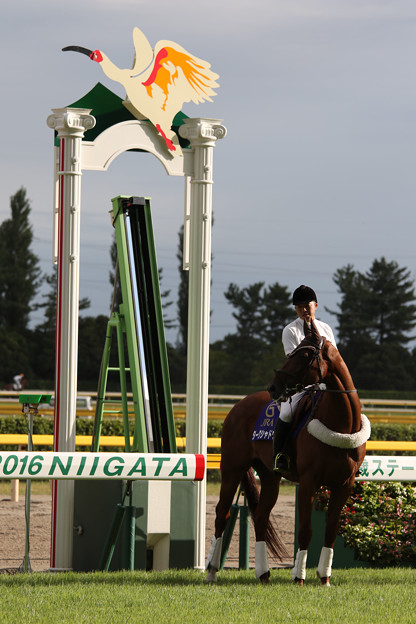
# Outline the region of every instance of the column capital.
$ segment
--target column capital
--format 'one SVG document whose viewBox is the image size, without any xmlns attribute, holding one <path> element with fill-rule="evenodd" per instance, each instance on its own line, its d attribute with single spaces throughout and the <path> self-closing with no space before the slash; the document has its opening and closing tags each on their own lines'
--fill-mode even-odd
<svg viewBox="0 0 416 624">
<path fill-rule="evenodd" d="M 54 113 L 47 118 L 47 126 L 57 131 L 59 137 L 66 137 L 78 137 L 83 138 L 85 131 L 91 129 L 95 126 L 96 122 L 95 118 L 91 114 L 90 116 L 91 109 L 71 108 L 68 107 L 64 108 L 51 109 Z"/>
<path fill-rule="evenodd" d="M 184 120 L 184 124 L 179 127 L 179 133 L 181 137 L 189 140 L 192 147 L 197 146 L 214 146 L 217 140 L 225 137 L 227 132 L 226 128 L 221 124 L 222 120 L 217 119 L 197 118 L 188 118 Z"/>
</svg>

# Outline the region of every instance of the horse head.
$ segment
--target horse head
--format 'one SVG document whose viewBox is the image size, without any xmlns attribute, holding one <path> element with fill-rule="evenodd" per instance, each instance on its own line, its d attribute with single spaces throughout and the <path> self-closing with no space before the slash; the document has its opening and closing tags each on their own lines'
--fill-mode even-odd
<svg viewBox="0 0 416 624">
<path fill-rule="evenodd" d="M 267 389 L 273 399 L 282 401 L 286 400 L 292 395 L 300 391 L 308 385 L 322 382 L 328 369 L 328 362 L 322 358 L 322 352 L 326 339 L 321 336 L 313 321 L 309 325 L 304 321 L 304 329 L 305 337 L 295 350 L 290 353 L 286 361 L 280 369 L 275 371 L 275 375 Z"/>
</svg>

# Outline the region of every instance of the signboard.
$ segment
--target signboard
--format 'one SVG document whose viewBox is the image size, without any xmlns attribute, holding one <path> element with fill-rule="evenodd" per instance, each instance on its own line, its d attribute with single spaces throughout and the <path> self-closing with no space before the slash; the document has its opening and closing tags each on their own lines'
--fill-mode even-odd
<svg viewBox="0 0 416 624">
<path fill-rule="evenodd" d="M 205 457 L 199 454 L 129 453 L 102 453 L 62 452 L 58 453 L 46 452 L 0 452 L 0 479 L 72 480 L 77 479 L 173 480 L 201 481 L 204 477 L 205 471 Z"/>
<path fill-rule="evenodd" d="M 366 455 L 360 469 L 360 476 L 355 479 L 358 481 L 416 481 L 416 457 L 410 456 L 380 456 Z"/>
</svg>

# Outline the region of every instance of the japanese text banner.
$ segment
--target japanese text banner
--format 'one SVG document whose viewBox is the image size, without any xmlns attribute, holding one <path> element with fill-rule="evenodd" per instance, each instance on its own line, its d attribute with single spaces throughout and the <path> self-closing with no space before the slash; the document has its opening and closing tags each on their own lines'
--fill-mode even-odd
<svg viewBox="0 0 416 624">
<path fill-rule="evenodd" d="M 416 481 L 416 457 L 410 456 L 379 456 L 367 455 L 362 464 L 360 470 L 360 476 L 355 478 L 358 481 Z"/>
</svg>

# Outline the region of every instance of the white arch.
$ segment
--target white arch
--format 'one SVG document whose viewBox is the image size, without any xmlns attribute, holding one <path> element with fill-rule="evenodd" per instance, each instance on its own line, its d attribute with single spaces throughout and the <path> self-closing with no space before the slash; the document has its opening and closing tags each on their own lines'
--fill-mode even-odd
<svg viewBox="0 0 416 624">
<path fill-rule="evenodd" d="M 129 120 L 109 127 L 96 137 L 95 141 L 82 141 L 82 169 L 101 171 L 106 171 L 114 159 L 123 152 L 135 149 L 139 149 L 153 154 L 163 165 L 168 175 L 183 176 L 186 171 L 185 166 L 188 160 L 186 150 L 183 155 L 180 150 L 172 154 L 168 152 L 166 145 L 163 139 L 149 122 L 136 120 Z"/>
<path fill-rule="evenodd" d="M 189 231 L 189 290 L 192 295 L 189 299 L 187 373 L 187 453 L 207 455 L 209 329 L 210 311 L 212 194 L 213 176 L 213 148 L 217 140 L 226 136 L 226 130 L 217 119 L 186 119 L 180 129 L 180 135 L 190 142 L 191 149 L 169 153 L 163 140 L 149 122 L 135 120 L 123 122 L 110 127 L 97 136 L 94 142 L 83 142 L 84 133 L 95 126 L 95 118 L 90 115 L 91 109 L 66 108 L 53 109 L 53 114 L 48 117 L 48 126 L 56 131 L 60 140 L 55 150 L 54 248 L 58 265 L 56 358 L 55 385 L 55 423 L 54 452 L 73 452 L 75 448 L 75 428 L 77 381 L 81 186 L 82 169 L 105 171 L 118 154 L 128 150 L 141 149 L 156 156 L 169 175 L 185 176 L 185 231 Z M 51 569 L 69 569 L 72 563 L 73 515 L 74 492 L 73 480 L 66 482 L 55 482 L 52 504 L 53 508 L 51 560 Z M 195 567 L 204 569 L 205 551 L 205 525 L 206 481 L 197 483 L 195 501 Z"/>
</svg>

